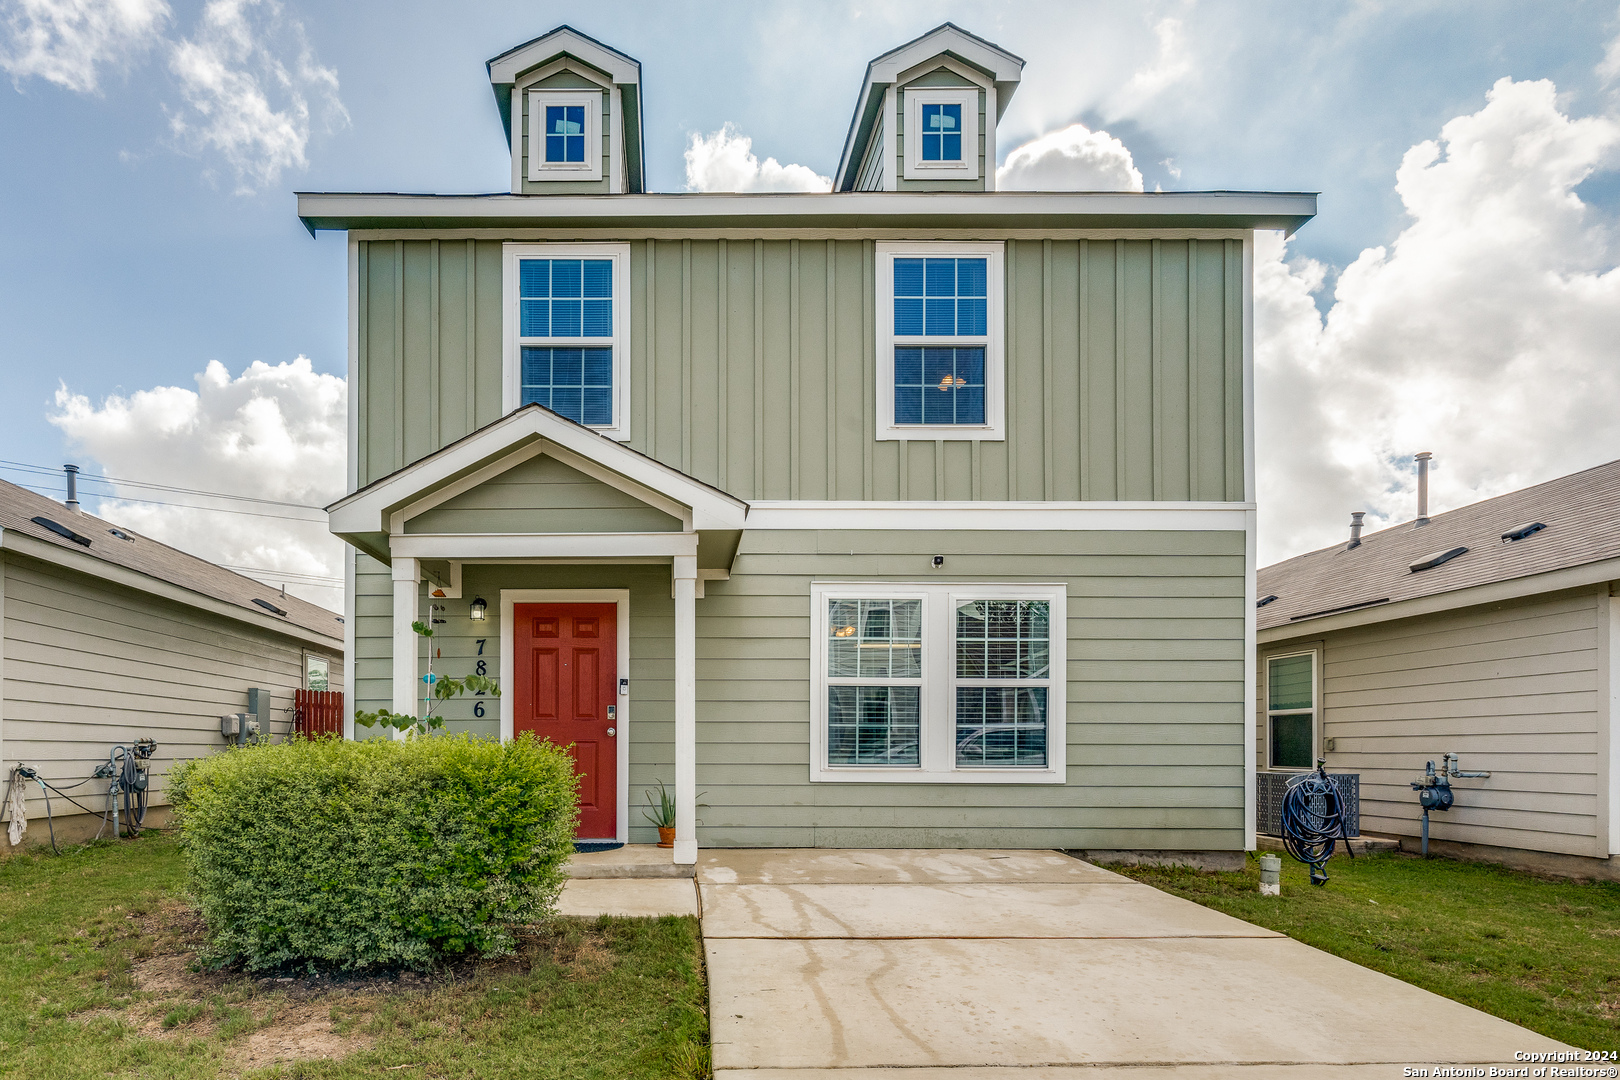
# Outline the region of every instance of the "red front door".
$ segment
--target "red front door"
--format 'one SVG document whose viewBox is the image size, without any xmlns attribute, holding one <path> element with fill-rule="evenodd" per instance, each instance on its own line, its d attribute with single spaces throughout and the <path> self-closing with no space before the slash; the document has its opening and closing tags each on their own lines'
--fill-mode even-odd
<svg viewBox="0 0 1620 1080">
<path fill-rule="evenodd" d="M 579 778 L 580 810 L 578 838 L 612 839 L 617 837 L 617 636 L 615 604 L 574 604 L 517 604 L 514 610 L 514 733 L 530 732 L 559 746 L 571 746 Z"/>
</svg>

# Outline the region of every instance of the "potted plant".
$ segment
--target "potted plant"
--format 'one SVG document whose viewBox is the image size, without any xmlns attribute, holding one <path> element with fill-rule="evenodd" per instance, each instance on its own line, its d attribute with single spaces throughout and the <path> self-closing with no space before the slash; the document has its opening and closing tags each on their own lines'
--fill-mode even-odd
<svg viewBox="0 0 1620 1080">
<path fill-rule="evenodd" d="M 652 789 L 648 788 L 644 793 L 647 797 L 647 807 L 640 815 L 658 827 L 658 846 L 662 848 L 671 848 L 675 846 L 675 798 L 664 785 L 664 781 L 658 780 L 658 799 L 654 802 Z"/>
</svg>

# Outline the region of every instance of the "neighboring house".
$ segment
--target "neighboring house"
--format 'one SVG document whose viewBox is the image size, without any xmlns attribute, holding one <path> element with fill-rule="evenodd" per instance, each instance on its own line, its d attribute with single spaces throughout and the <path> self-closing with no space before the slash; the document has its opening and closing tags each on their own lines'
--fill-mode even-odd
<svg viewBox="0 0 1620 1080">
<path fill-rule="evenodd" d="M 509 195 L 300 194 L 306 227 L 349 231 L 350 494 L 329 508 L 332 530 L 350 543 L 350 687 L 357 708 L 417 709 L 426 648 L 410 624 L 432 616 L 435 671 L 498 676 L 504 693 L 449 702 L 450 727 L 505 738 L 527 731 L 576 747 L 583 788 L 582 839 L 650 841 L 642 792 L 664 780 L 678 797 L 676 858 L 692 862 L 699 846 L 992 846 L 1239 853 L 1252 844 L 1246 686 L 1252 673 L 1251 277 L 1254 229 L 1294 230 L 1314 214 L 1314 196 L 1224 193 L 1035 193 L 994 191 L 996 123 L 1017 88 L 1023 61 L 948 24 L 870 63 L 831 194 L 645 194 L 640 64 L 564 26 L 487 64 L 512 151 Z"/>
<path fill-rule="evenodd" d="M 267 690 L 266 725 L 276 737 L 291 731 L 294 691 L 340 686 L 343 678 L 342 619 L 329 610 L 281 594 L 278 590 L 16 485 L 0 481 L 0 781 L 20 762 L 61 788 L 89 778 L 116 745 L 130 746 L 138 737 L 156 739 L 148 824 L 159 824 L 166 814 L 162 775 L 173 762 L 223 749 L 220 715 L 247 712 L 249 688 Z M 83 839 L 96 832 L 106 801 L 107 781 L 93 779 L 70 793 L 98 814 L 88 815 L 56 795 L 50 801 L 58 838 Z M 46 841 L 45 805 L 38 783 L 26 785 L 30 826 L 24 845 Z"/>
<path fill-rule="evenodd" d="M 1398 836 L 1414 847 L 1422 815 L 1411 783 L 1446 753 L 1461 754 L 1461 771 L 1489 771 L 1490 778 L 1452 780 L 1455 806 L 1431 815 L 1432 851 L 1620 880 L 1620 745 L 1613 733 L 1620 666 L 1620 460 L 1435 516 L 1420 527 L 1410 522 L 1264 568 L 1259 573 L 1258 767 L 1301 771 L 1323 756 L 1333 772 L 1360 773 L 1362 832 Z"/>
</svg>

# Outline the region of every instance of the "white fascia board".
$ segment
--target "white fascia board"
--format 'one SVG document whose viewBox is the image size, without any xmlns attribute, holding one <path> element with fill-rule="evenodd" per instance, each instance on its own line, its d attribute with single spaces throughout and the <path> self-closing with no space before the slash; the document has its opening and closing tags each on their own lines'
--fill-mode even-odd
<svg viewBox="0 0 1620 1080">
<path fill-rule="evenodd" d="M 11 530 L 0 529 L 0 549 L 199 610 L 231 619 L 253 627 L 343 654 L 348 662 L 343 638 L 324 635 L 295 623 L 237 605 L 89 555 L 63 549 L 54 544 Z"/>
<path fill-rule="evenodd" d="M 694 529 L 742 529 L 747 505 L 595 432 L 540 409 L 527 406 L 469 436 L 328 507 L 331 532 L 342 534 L 391 531 L 390 511 L 422 498 L 433 488 L 539 437 L 689 508 Z"/>
<path fill-rule="evenodd" d="M 1161 502 L 1023 502 L 909 501 L 903 502 L 815 501 L 764 501 L 751 503 L 746 524 L 747 529 L 858 530 L 1027 531 L 1087 530 L 1092 531 L 1246 531 L 1251 521 L 1252 505 L 1240 503 Z"/>
<path fill-rule="evenodd" d="M 492 84 L 512 83 L 522 73 L 563 53 L 567 53 L 609 75 L 616 84 L 639 84 L 640 67 L 638 63 L 599 44 L 567 28 L 546 35 L 490 61 L 487 67 Z"/>
<path fill-rule="evenodd" d="M 901 74 L 943 53 L 949 52 L 990 73 L 997 83 L 1020 81 L 1024 60 L 946 25 L 873 61 L 869 68 L 869 82 L 896 82 Z"/>
<path fill-rule="evenodd" d="M 463 561 L 497 559 L 565 559 L 589 561 L 627 557 L 656 558 L 696 557 L 698 541 L 697 533 L 665 533 L 491 534 L 411 534 L 390 537 L 390 549 L 394 559 L 450 559 Z"/>
<path fill-rule="evenodd" d="M 1434 594 L 1269 627 L 1258 630 L 1258 644 L 1262 646 L 1302 638 L 1316 637 L 1329 632 L 1423 615 L 1512 600 L 1558 591 L 1620 581 L 1620 557 L 1582 565 Z"/>
<path fill-rule="evenodd" d="M 1316 196 L 1309 192 L 848 192 L 816 193 L 676 193 L 624 195 L 440 195 L 389 193 L 298 193 L 297 213 L 313 229 L 370 229 L 404 222 L 416 228 L 457 227 L 460 222 L 494 222 L 551 226 L 595 218 L 620 226 L 652 223 L 696 227 L 710 221 L 717 227 L 785 221 L 812 227 L 860 227 L 859 218 L 871 215 L 891 227 L 896 218 L 909 217 L 936 224 L 955 217 L 1018 225 L 1019 218 L 1039 217 L 1046 228 L 1053 218 L 1131 218 L 1152 229 L 1154 218 L 1177 219 L 1209 217 L 1241 219 L 1235 227 L 1292 230 L 1316 214 Z"/>
</svg>

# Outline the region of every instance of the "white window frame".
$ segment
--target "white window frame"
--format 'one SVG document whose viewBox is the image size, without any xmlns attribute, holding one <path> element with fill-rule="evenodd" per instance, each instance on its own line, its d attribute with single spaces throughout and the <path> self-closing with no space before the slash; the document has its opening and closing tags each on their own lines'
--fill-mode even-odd
<svg viewBox="0 0 1620 1080">
<path fill-rule="evenodd" d="M 305 650 L 304 654 L 302 688 L 307 691 L 312 689 L 309 685 L 309 669 L 311 660 L 322 660 L 327 666 L 327 690 L 331 690 L 333 683 L 331 668 L 332 664 L 331 657 L 326 654 Z"/>
<path fill-rule="evenodd" d="M 528 179 L 532 181 L 565 180 L 600 180 L 602 175 L 601 118 L 602 94 L 597 90 L 571 90 L 565 91 L 532 89 L 527 91 L 529 124 L 528 143 Z M 555 163 L 544 160 L 544 108 L 548 106 L 584 105 L 585 109 L 585 160 L 581 163 Z"/>
<path fill-rule="evenodd" d="M 958 88 L 931 88 L 903 89 L 905 116 L 905 171 L 907 179 L 977 180 L 980 172 L 979 123 L 979 87 Z M 928 162 L 921 159 L 922 107 L 926 104 L 960 104 L 962 108 L 963 159 L 959 162 Z"/>
<path fill-rule="evenodd" d="M 876 351 L 876 439 L 880 441 L 1005 441 L 1005 389 L 1004 242 L 938 241 L 934 242 L 877 242 L 875 248 L 877 286 Z M 987 258 L 987 315 L 985 336 L 896 337 L 894 330 L 894 260 L 900 257 Z M 981 425 L 899 425 L 894 422 L 894 351 L 897 346 L 982 346 L 985 350 L 985 423 Z"/>
<path fill-rule="evenodd" d="M 1319 651 L 1313 648 L 1268 654 L 1264 657 L 1261 675 L 1264 688 L 1265 719 L 1264 750 L 1268 771 L 1302 773 L 1314 770 L 1316 761 L 1321 755 L 1321 667 Z M 1308 709 L 1288 709 L 1272 710 L 1271 705 L 1270 666 L 1274 661 L 1292 658 L 1299 656 L 1310 656 L 1311 663 L 1312 706 Z M 1273 760 L 1272 719 L 1274 713 L 1293 716 L 1310 714 L 1311 718 L 1311 763 L 1305 767 L 1276 765 Z"/>
<path fill-rule="evenodd" d="M 630 439 L 630 375 L 629 276 L 630 243 L 581 244 L 509 243 L 503 244 L 503 416 L 521 407 L 521 349 L 525 343 L 566 347 L 611 347 L 613 355 L 613 424 L 590 426 L 592 430 L 621 442 Z M 565 259 L 569 258 L 613 259 L 613 335 L 609 338 L 564 338 L 524 339 L 520 338 L 519 261 L 525 258 Z"/>
<path fill-rule="evenodd" d="M 1045 583 L 895 582 L 811 582 L 811 749 L 810 778 L 812 782 L 877 783 L 1062 784 L 1066 778 L 1066 585 Z M 958 767 L 955 760 L 955 613 L 958 602 L 981 600 L 1032 600 L 1048 602 L 1051 633 L 1047 725 L 1047 765 Z M 828 686 L 836 684 L 884 683 L 909 686 L 909 680 L 830 679 L 827 675 L 828 602 L 842 599 L 922 600 L 922 672 L 920 695 L 919 765 L 910 767 L 833 766 L 827 763 Z M 994 680 L 1008 686 L 1043 685 L 1043 680 Z M 962 679 L 963 684 L 985 685 L 986 679 Z"/>
</svg>

